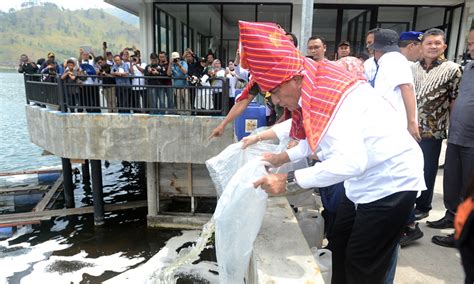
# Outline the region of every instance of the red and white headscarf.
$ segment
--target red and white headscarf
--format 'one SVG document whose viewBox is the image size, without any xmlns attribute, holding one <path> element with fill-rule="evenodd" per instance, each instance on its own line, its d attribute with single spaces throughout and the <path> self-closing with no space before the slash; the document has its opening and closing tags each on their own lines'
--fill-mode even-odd
<svg viewBox="0 0 474 284">
<path fill-rule="evenodd" d="M 252 80 L 249 85 L 257 83 L 263 92 L 269 91 L 300 74 L 303 78 L 301 94 L 302 106 L 302 116 L 295 113 L 292 116 L 293 121 L 292 132 L 294 127 L 303 125 L 306 138 L 312 150 L 315 151 L 317 147 L 345 98 L 361 81 L 340 67 L 330 61 L 317 62 L 303 56 L 286 37 L 284 30 L 274 23 L 262 23 L 239 21 L 241 66 L 249 70 L 252 75 Z"/>
</svg>

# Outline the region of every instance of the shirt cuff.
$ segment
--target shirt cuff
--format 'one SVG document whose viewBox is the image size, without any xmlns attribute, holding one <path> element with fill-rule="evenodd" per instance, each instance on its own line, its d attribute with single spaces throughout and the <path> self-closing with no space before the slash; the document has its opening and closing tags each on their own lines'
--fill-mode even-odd
<svg viewBox="0 0 474 284">
<path fill-rule="evenodd" d="M 310 149 L 306 139 L 302 140 L 300 140 L 298 144 L 294 147 L 289 149 L 286 151 L 289 157 L 290 161 L 294 162 L 300 160 L 309 156 L 312 154 L 311 149 Z"/>
<path fill-rule="evenodd" d="M 294 171 L 296 183 L 301 187 L 307 189 L 315 186 L 312 182 L 313 181 L 314 169 L 311 169 L 316 166 L 318 165 L 314 165 L 313 167 L 310 167 Z"/>
</svg>

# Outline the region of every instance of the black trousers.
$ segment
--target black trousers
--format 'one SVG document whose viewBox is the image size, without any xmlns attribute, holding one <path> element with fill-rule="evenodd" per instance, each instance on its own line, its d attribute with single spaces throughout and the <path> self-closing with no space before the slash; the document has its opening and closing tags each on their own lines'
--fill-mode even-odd
<svg viewBox="0 0 474 284">
<path fill-rule="evenodd" d="M 443 181 L 443 196 L 445 208 L 447 209 L 445 216 L 448 220 L 454 221 L 454 217 L 457 210 L 458 205 L 466 198 L 467 190 L 471 176 L 474 174 L 474 147 L 467 147 L 454 144 L 448 142 L 446 153 Z"/>
<path fill-rule="evenodd" d="M 337 211 L 334 226 L 328 238 L 328 247 L 332 252 L 333 271 L 332 276 L 332 283 L 355 283 L 359 284 L 370 283 L 384 283 L 393 253 L 401 236 L 402 230 L 414 205 L 417 192 L 413 191 L 405 191 L 396 193 L 376 201 L 365 204 L 358 204 L 356 209 L 355 205 L 344 195 Z"/>
</svg>

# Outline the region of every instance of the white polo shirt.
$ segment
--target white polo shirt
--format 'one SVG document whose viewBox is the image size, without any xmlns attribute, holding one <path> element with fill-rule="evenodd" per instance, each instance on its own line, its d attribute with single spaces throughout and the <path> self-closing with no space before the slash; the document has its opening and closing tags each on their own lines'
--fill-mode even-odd
<svg viewBox="0 0 474 284">
<path fill-rule="evenodd" d="M 394 108 L 397 112 L 401 126 L 405 129 L 407 128 L 406 110 L 401 91 L 398 85 L 407 84 L 414 84 L 413 74 L 410 67 L 410 63 L 406 58 L 406 57 L 399 52 L 389 52 L 382 55 L 378 62 L 378 71 L 375 80 L 374 88 L 377 94 L 385 98 Z M 418 112 L 415 105 L 414 113 Z"/>
<path fill-rule="evenodd" d="M 406 130 L 397 127 L 397 115 L 391 106 L 368 84 L 363 84 L 349 94 L 337 113 L 326 134 L 322 139 L 317 149 L 317 155 L 321 161 L 313 166 L 295 171 L 295 176 L 298 184 L 304 188 L 329 186 L 344 181 L 347 197 L 355 203 L 363 204 L 372 202 L 401 191 L 420 191 L 426 189 L 423 174 L 423 155 L 419 146 Z M 295 161 L 312 154 L 306 140 L 302 140 L 296 147 L 287 150 L 290 160 Z M 288 120 L 272 128 L 280 139 L 288 135 L 292 122 Z"/>
<path fill-rule="evenodd" d="M 364 62 L 364 70 L 366 78 L 369 82 L 369 83 L 374 80 L 377 72 L 377 64 L 375 61 L 374 57 L 372 56 Z"/>
</svg>

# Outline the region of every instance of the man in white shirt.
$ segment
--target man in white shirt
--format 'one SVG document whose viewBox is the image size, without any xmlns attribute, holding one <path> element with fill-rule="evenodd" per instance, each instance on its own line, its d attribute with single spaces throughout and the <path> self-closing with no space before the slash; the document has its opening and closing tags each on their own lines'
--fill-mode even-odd
<svg viewBox="0 0 474 284">
<path fill-rule="evenodd" d="M 288 191 L 328 186 L 344 181 L 346 191 L 338 210 L 332 234 L 328 237 L 333 256 L 333 274 L 332 283 L 382 283 L 385 279 L 392 256 L 418 192 L 425 189 L 423 174 L 423 157 L 419 146 L 406 130 L 400 127 L 395 110 L 366 83 L 358 80 L 330 62 L 316 62 L 304 57 L 283 39 L 284 33 L 274 24 L 240 22 L 242 47 L 241 56 L 263 91 L 271 91 L 273 102 L 292 111 L 302 106 L 302 119 L 296 123 L 303 123 L 306 136 L 298 145 L 279 154 L 264 154 L 263 159 L 276 166 L 316 154 L 321 162 L 311 167 L 284 174 L 270 174 L 256 181 L 253 186 L 260 187 L 270 194 L 282 194 Z M 273 127 L 274 135 L 281 139 L 289 135 L 292 121 L 288 120 Z M 258 136 L 254 141 L 270 138 Z M 279 70 L 280 76 L 275 76 L 274 70 Z M 259 48 L 259 52 L 248 53 Z"/>
<path fill-rule="evenodd" d="M 373 50 L 369 48 L 373 43 L 374 41 L 374 34 L 378 29 L 379 28 L 374 28 L 376 29 L 369 30 L 366 35 L 366 45 L 368 53 L 370 57 L 370 58 L 364 61 L 364 69 L 366 77 L 366 78 L 371 85 L 374 86 L 375 79 L 378 68 L 378 66 L 376 62 L 374 57 Z"/>
<path fill-rule="evenodd" d="M 418 128 L 416 100 L 413 83 L 413 75 L 411 71 L 409 63 L 405 56 L 400 53 L 400 49 L 398 45 L 399 36 L 395 31 L 388 29 L 378 29 L 374 34 L 374 43 L 367 47 L 373 51 L 374 57 L 378 65 L 378 70 L 375 76 L 373 86 L 376 92 L 386 99 L 393 107 L 398 114 L 400 126 L 408 130 L 415 140 L 420 141 L 421 139 Z"/>
</svg>

